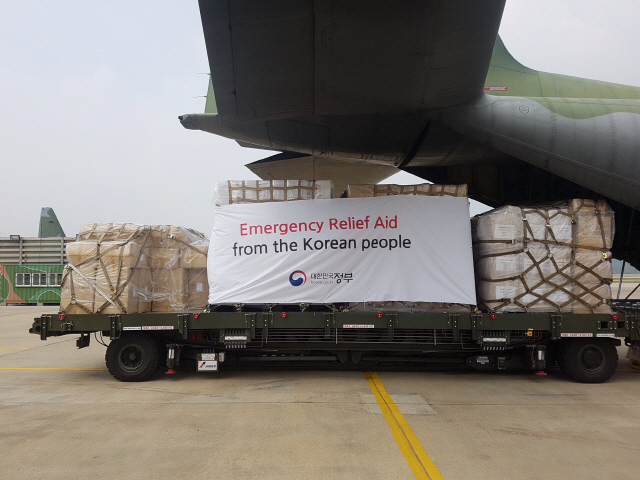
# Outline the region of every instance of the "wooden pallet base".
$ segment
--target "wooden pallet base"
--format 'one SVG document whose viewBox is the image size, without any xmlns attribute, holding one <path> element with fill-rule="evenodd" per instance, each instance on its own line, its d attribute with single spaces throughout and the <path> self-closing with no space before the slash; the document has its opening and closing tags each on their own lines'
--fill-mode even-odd
<svg viewBox="0 0 640 480">
<path fill-rule="evenodd" d="M 636 369 L 640 370 L 640 360 L 630 360 L 630 367 Z"/>
</svg>

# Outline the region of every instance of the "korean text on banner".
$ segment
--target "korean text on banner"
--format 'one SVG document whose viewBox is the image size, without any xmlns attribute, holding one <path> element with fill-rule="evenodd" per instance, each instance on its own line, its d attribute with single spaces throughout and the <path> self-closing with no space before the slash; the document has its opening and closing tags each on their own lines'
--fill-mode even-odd
<svg viewBox="0 0 640 480">
<path fill-rule="evenodd" d="M 381 301 L 434 302 L 472 304 L 476 302 L 468 202 L 467 198 L 414 196 L 389 196 L 374 198 L 357 198 L 246 205 L 217 206 L 208 259 L 208 272 L 210 287 L 209 304 L 231 303 L 319 303 Z"/>
</svg>

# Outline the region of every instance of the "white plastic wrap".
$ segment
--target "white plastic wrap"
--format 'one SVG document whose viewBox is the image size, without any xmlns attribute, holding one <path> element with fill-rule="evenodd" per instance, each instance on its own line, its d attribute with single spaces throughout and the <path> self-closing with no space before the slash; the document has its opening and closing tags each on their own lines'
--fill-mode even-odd
<svg viewBox="0 0 640 480">
<path fill-rule="evenodd" d="M 202 234 L 193 230 L 172 226 L 150 226 L 122 223 L 118 224 L 83 224 L 77 241 L 66 245 L 69 264 L 65 270 L 62 285 L 61 311 L 70 314 L 114 314 L 155 312 L 192 311 L 203 310 L 207 303 L 208 285 L 206 271 L 206 260 L 208 249 L 208 239 Z"/>
<path fill-rule="evenodd" d="M 473 218 L 474 256 L 479 304 L 487 310 L 589 313 L 610 313 L 612 271 L 610 248 L 613 240 L 614 230 L 613 212 L 604 201 L 574 200 L 570 202 L 546 206 L 519 207 L 505 206 Z"/>
</svg>

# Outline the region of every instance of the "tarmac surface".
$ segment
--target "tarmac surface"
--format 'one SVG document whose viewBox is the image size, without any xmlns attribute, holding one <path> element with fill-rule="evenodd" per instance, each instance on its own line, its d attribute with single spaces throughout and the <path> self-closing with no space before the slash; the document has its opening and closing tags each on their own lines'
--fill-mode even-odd
<svg viewBox="0 0 640 480">
<path fill-rule="evenodd" d="M 629 368 L 625 347 L 619 348 L 620 364 L 615 376 L 605 384 L 587 385 L 571 382 L 556 370 L 541 378 L 525 372 L 426 371 L 413 369 L 356 370 L 285 368 L 229 370 L 217 374 L 182 371 L 173 376 L 159 375 L 144 383 L 120 383 L 104 369 L 104 347 L 92 340 L 91 347 L 76 351 L 75 336 L 53 338 L 44 342 L 28 333 L 33 317 L 57 310 L 50 307 L 0 307 L 0 478 L 4 480 L 41 478 L 50 479 L 384 479 L 443 478 L 447 480 L 582 479 L 637 479 L 640 471 L 640 371 Z M 413 455 L 433 461 L 434 467 L 416 475 L 408 459 Z"/>
</svg>

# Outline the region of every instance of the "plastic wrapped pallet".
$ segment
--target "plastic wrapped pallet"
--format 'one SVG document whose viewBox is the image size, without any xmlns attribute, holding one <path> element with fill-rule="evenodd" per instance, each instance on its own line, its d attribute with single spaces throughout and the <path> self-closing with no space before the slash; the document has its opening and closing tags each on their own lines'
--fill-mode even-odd
<svg viewBox="0 0 640 480">
<path fill-rule="evenodd" d="M 178 268 L 174 269 L 169 268 L 165 269 L 152 269 L 153 281 L 152 312 L 162 312 L 183 311 L 188 308 L 188 278 L 186 269 Z"/>
<path fill-rule="evenodd" d="M 95 309 L 95 290 L 94 286 L 96 277 L 96 268 L 97 264 L 93 261 L 97 254 L 97 244 L 93 242 L 84 242 L 80 241 L 67 244 L 66 250 L 69 264 L 66 268 L 62 283 L 61 306 L 61 311 L 70 314 L 94 313 Z M 74 272 L 71 271 L 71 265 L 75 266 Z"/>
<path fill-rule="evenodd" d="M 545 206 L 520 207 L 506 206 L 475 217 L 472 222 L 477 290 L 480 306 L 487 310 L 496 311 L 521 311 L 591 313 L 610 313 L 612 271 L 610 250 L 613 239 L 614 229 L 613 212 L 605 201 L 573 200 L 568 202 Z"/>
<path fill-rule="evenodd" d="M 348 185 L 342 196 L 346 198 L 352 198 L 373 197 L 393 195 L 417 195 L 440 196 L 467 197 L 468 193 L 467 184 L 457 185 L 444 185 L 428 184 L 409 185 L 383 184 L 362 184 Z"/>
<path fill-rule="evenodd" d="M 244 203 L 258 203 L 333 198 L 333 182 L 326 180 L 313 181 L 309 180 L 230 180 L 218 182 L 214 192 L 214 202 L 217 206 L 222 205 Z"/>
<path fill-rule="evenodd" d="M 203 272 L 208 251 L 208 239 L 201 233 L 181 227 L 157 225 L 149 226 L 122 223 L 118 224 L 87 224 L 82 226 L 77 242 L 67 244 L 68 263 L 62 283 L 61 312 L 70 314 L 91 313 L 105 314 L 186 311 L 201 310 L 206 307 L 206 297 L 199 292 L 208 290 L 206 276 Z"/>
</svg>

